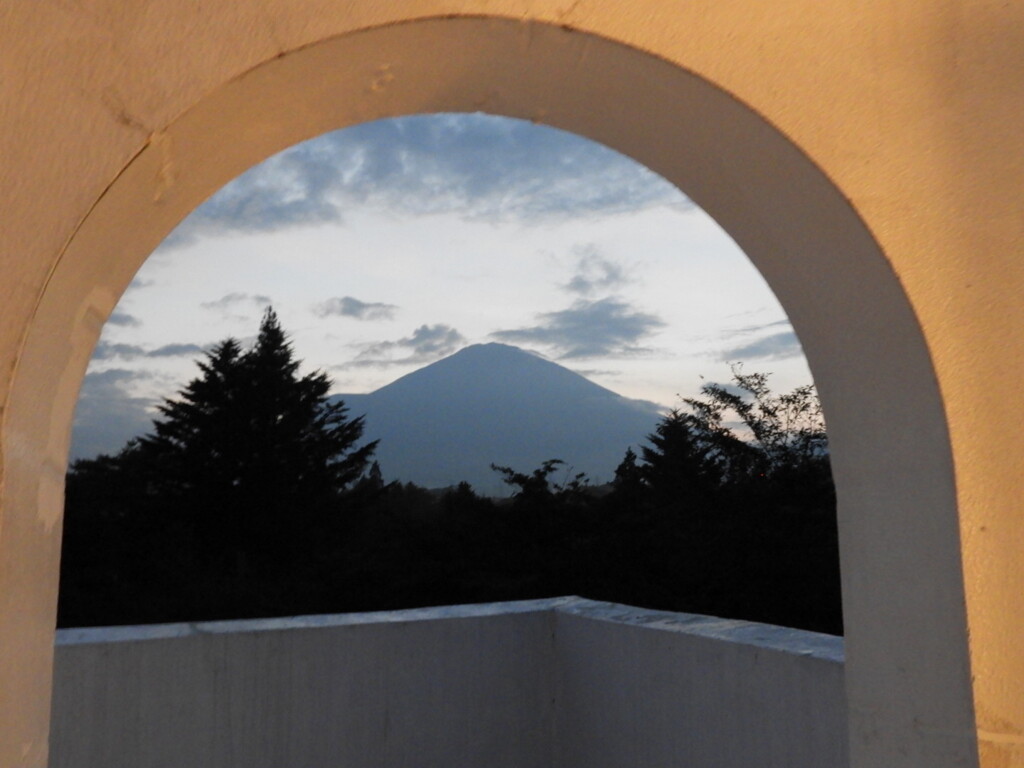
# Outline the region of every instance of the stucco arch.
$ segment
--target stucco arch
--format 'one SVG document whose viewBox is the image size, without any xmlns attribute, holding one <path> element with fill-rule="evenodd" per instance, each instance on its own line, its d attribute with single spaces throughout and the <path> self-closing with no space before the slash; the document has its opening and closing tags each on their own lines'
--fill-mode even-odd
<svg viewBox="0 0 1024 768">
<path fill-rule="evenodd" d="M 117 3 L 78 15 L 53 2 L 9 13 L 7 60 L 32 87 L 9 100 L 19 130 L 2 134 L 11 159 L 2 178 L 10 300 L 0 316 L 4 346 L 0 576 L 0 763 L 43 765 L 63 472 L 72 410 L 84 367 L 103 322 L 136 269 L 172 226 L 219 186 L 263 157 L 305 138 L 363 120 L 415 112 L 480 110 L 540 121 L 594 138 L 631 155 L 683 188 L 731 233 L 770 282 L 801 336 L 828 414 L 839 500 L 853 766 L 1012 765 L 1019 756 L 1024 707 L 1018 700 L 1020 659 L 1006 614 L 1021 600 L 991 586 L 1016 577 L 1009 463 L 983 442 L 1007 435 L 977 379 L 1006 357 L 975 341 L 1014 314 L 996 258 L 1016 226 L 1012 217 L 982 238 L 949 222 L 961 181 L 950 178 L 946 124 L 936 124 L 932 69 L 948 74 L 944 89 L 975 100 L 951 107 L 957 137 L 971 148 L 1014 119 L 991 93 L 947 72 L 947 55 L 964 54 L 975 69 L 996 70 L 1002 49 L 966 25 L 959 43 L 946 34 L 957 19 L 909 2 L 902 14 L 877 12 L 854 20 L 820 4 L 725 2 L 714 11 L 653 0 L 619 11 L 613 3 L 422 2 L 325 6 L 312 0 L 241 10 L 226 1 L 199 12 L 186 3 L 144 4 L 127 13 Z M 1007 308 L 999 321 L 972 318 L 978 298 L 948 298 L 965 273 L 990 290 L 984 300 Z M 41 76 L 28 71 L 39 59 L 63 33 L 75 41 L 70 57 Z M 921 77 L 899 53 L 900 34 L 935 32 L 922 43 Z M 987 245 L 988 263 L 972 270 L 968 249 Z M 993 117 L 980 135 L 967 130 L 980 111 Z M 894 84 L 870 74 L 882 63 L 895 68 Z M 1002 530 L 1001 542 L 978 537 L 987 523 Z M 1013 179 L 1003 171 L 990 184 L 1006 193 Z M 969 189 L 971 206 L 983 205 L 987 195 Z"/>
</svg>

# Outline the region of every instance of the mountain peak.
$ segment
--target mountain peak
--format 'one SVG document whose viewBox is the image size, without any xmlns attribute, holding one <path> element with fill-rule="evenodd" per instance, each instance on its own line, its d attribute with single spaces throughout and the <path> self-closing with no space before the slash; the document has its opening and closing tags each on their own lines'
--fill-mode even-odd
<svg viewBox="0 0 1024 768">
<path fill-rule="evenodd" d="M 468 353 L 478 354 L 483 353 L 500 352 L 528 354 L 535 354 L 522 349 L 518 347 L 500 342 L 483 342 L 466 346 L 454 353 L 454 355 L 460 355 Z"/>
<path fill-rule="evenodd" d="M 566 398 L 621 397 L 615 393 L 558 364 L 536 354 L 508 344 L 492 342 L 471 345 L 396 380 L 376 391 L 395 393 L 439 387 L 460 393 L 460 397 L 473 399 L 476 394 L 497 400 L 534 391 L 556 390 L 565 393 Z"/>
<path fill-rule="evenodd" d="M 546 360 L 542 355 L 516 346 L 498 342 L 485 342 L 466 346 L 454 353 L 450 357 L 487 357 L 491 358 L 512 357 L 527 357 Z"/>
<path fill-rule="evenodd" d="M 505 343 L 475 344 L 402 377 L 368 395 L 341 395 L 354 415 L 366 414 L 366 439 L 381 439 L 377 454 L 386 477 L 430 487 L 445 487 L 465 479 L 484 493 L 502 493 L 501 481 L 490 468 L 491 462 L 529 472 L 547 459 L 558 458 L 597 482 L 608 481 L 628 447 L 634 447 L 653 431 L 661 411 L 655 404 L 627 399 L 541 356 Z"/>
</svg>

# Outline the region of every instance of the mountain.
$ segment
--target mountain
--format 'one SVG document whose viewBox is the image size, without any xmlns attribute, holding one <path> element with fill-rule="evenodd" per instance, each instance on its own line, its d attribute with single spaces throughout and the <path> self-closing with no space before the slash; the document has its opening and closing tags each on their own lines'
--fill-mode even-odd
<svg viewBox="0 0 1024 768">
<path fill-rule="evenodd" d="M 552 476 L 557 482 L 584 471 L 594 484 L 610 481 L 627 448 L 639 444 L 653 430 L 664 409 L 651 402 L 627 399 L 559 365 L 507 344 L 492 343 L 471 346 L 367 394 L 333 396 L 346 402 L 352 416 L 366 415 L 365 439 L 381 439 L 376 456 L 385 477 L 436 489 L 467 480 L 479 493 L 507 495 L 508 490 L 489 466 L 493 463 L 529 473 L 547 459 L 556 458 L 566 461 L 565 471 Z"/>
</svg>

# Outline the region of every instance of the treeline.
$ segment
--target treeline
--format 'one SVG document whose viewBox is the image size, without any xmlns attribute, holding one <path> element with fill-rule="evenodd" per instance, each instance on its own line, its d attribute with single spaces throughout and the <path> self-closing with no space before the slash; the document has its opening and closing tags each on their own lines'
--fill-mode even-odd
<svg viewBox="0 0 1024 768">
<path fill-rule="evenodd" d="M 508 500 L 479 497 L 466 483 L 440 492 L 384 480 L 372 457 L 375 443 L 362 443 L 363 421 L 326 402 L 329 382 L 322 373 L 303 376 L 274 314 L 268 311 L 252 349 L 225 340 L 200 363 L 201 375 L 161 407 L 152 434 L 133 441 L 118 454 L 74 463 L 68 476 L 58 624 L 64 626 L 147 623 L 392 609 L 573 594 L 645 607 L 742 618 L 839 634 L 842 630 L 834 501 L 823 421 L 811 387 L 780 396 L 770 393 L 765 375 L 736 372 L 732 386 L 707 385 L 700 396 L 664 417 L 638 454 L 628 450 L 610 485 L 595 487 L 556 458 L 534 469 L 494 467 L 513 492 Z"/>
</svg>

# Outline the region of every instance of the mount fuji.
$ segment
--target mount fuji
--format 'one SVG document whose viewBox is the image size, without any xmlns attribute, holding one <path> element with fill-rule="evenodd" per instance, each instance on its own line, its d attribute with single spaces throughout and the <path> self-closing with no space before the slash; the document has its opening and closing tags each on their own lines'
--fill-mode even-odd
<svg viewBox="0 0 1024 768">
<path fill-rule="evenodd" d="M 510 345 L 491 343 L 469 346 L 452 355 L 409 374 L 369 394 L 335 395 L 347 405 L 350 417 L 365 415 L 364 440 L 381 439 L 375 454 L 385 480 L 399 480 L 430 488 L 450 487 L 465 479 L 480 493 L 505 496 L 509 491 L 489 465 L 493 463 L 528 473 L 550 458 L 564 460 L 563 471 L 552 476 L 557 483 L 583 471 L 594 485 L 610 481 L 627 448 L 636 448 L 653 430 L 666 409 L 651 402 L 625 398 L 557 364 Z"/>
</svg>

